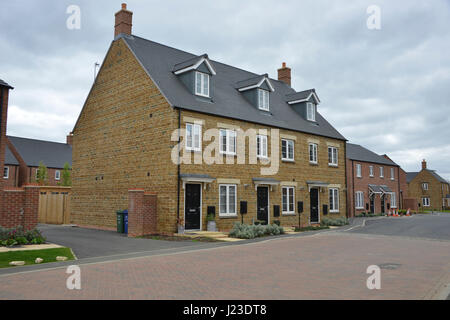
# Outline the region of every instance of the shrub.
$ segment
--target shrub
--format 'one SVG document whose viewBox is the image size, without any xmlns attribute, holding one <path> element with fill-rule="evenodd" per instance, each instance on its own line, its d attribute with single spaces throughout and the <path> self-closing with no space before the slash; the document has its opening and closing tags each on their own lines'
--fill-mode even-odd
<svg viewBox="0 0 450 320">
<path fill-rule="evenodd" d="M 264 225 L 258 224 L 248 225 L 236 222 L 232 229 L 229 233 L 229 237 L 239 238 L 244 239 L 252 239 L 258 237 L 283 234 L 284 233 L 284 229 L 276 224 L 268 225 Z"/>
<path fill-rule="evenodd" d="M 300 228 L 296 227 L 295 229 L 295 232 L 309 231 L 313 231 L 325 229 L 329 229 L 329 226 L 309 226 Z"/>
<path fill-rule="evenodd" d="M 349 224 L 348 219 L 345 217 L 341 217 L 334 219 L 324 217 L 321 221 L 321 226 L 343 226 Z"/>
<path fill-rule="evenodd" d="M 22 226 L 20 226 L 13 228 L 6 228 L 0 227 L 0 245 L 5 246 L 10 246 L 20 244 L 22 245 L 31 243 L 34 244 L 40 244 L 45 243 L 46 240 L 38 229 L 34 229 L 26 231 L 25 232 Z"/>
</svg>

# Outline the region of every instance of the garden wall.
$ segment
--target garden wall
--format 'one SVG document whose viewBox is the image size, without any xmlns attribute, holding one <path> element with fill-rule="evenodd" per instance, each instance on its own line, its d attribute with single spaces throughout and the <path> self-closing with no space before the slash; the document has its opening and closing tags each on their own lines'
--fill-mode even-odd
<svg viewBox="0 0 450 320">
<path fill-rule="evenodd" d="M 157 194 L 155 193 L 146 192 L 142 189 L 131 189 L 128 194 L 129 203 L 128 208 L 128 237 L 134 237 L 151 234 L 155 234 L 157 231 Z"/>
<path fill-rule="evenodd" d="M 6 187 L 5 189 L 0 191 L 0 226 L 8 228 L 16 227 L 20 225 L 26 230 L 32 229 L 36 227 L 38 220 L 39 197 L 40 187 L 35 185 L 27 185 L 22 188 L 10 188 Z"/>
</svg>

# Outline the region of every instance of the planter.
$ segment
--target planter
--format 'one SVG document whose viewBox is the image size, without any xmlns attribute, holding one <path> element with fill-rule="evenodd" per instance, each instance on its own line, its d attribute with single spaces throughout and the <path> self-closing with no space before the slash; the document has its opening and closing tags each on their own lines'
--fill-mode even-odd
<svg viewBox="0 0 450 320">
<path fill-rule="evenodd" d="M 207 224 L 207 231 L 214 232 L 218 231 L 217 230 L 216 226 L 216 222 L 214 221 L 208 221 Z"/>
</svg>

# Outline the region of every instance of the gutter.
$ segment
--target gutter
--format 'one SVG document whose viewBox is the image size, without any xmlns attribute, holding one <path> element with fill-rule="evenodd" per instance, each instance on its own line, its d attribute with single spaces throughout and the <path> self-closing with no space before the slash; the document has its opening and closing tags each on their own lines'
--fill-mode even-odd
<svg viewBox="0 0 450 320">
<path fill-rule="evenodd" d="M 355 217 L 355 212 L 356 214 L 355 205 L 355 196 L 354 187 L 355 183 L 354 178 L 354 160 L 351 160 L 352 168 L 352 193 L 351 197 L 353 200 L 351 207 L 351 209 L 353 213 L 353 217 Z M 354 209 L 355 211 L 353 211 Z"/>
<path fill-rule="evenodd" d="M 178 147 L 177 145 L 178 151 L 178 155 L 177 174 L 177 229 L 178 231 L 178 227 L 180 215 L 180 135 L 179 133 L 178 135 Z M 181 125 L 181 109 L 177 107 L 178 111 L 178 128 L 180 134 Z"/>
</svg>

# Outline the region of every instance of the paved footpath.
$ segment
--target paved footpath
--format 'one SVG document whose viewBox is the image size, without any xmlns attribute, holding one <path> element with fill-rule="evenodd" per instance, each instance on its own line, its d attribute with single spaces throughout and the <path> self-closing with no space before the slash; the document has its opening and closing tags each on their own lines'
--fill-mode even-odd
<svg viewBox="0 0 450 320">
<path fill-rule="evenodd" d="M 365 235 L 331 231 L 308 236 L 272 239 L 267 241 L 143 257 L 81 265 L 81 290 L 67 290 L 66 285 L 66 268 L 60 268 L 5 275 L 0 275 L 0 299 L 421 299 L 437 298 L 446 284 L 450 283 L 450 242 L 372 235 Z M 369 290 L 366 286 L 367 277 L 366 270 L 369 265 L 381 265 L 381 290 Z"/>
</svg>

